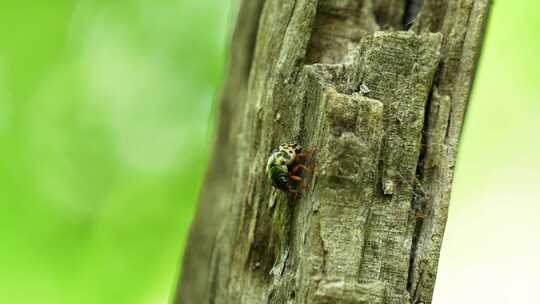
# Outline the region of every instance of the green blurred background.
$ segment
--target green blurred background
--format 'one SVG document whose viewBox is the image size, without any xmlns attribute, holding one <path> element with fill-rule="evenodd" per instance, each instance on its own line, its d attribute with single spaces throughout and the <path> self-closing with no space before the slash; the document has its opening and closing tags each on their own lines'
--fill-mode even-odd
<svg viewBox="0 0 540 304">
<path fill-rule="evenodd" d="M 134 1 L 82 1 L 2 1 L 0 12 L 0 140 L 2 155 L 0 162 L 0 303 L 166 303 L 170 296 L 207 161 L 212 128 L 211 115 L 224 73 L 228 28 L 233 22 L 228 2 L 183 0 Z"/>
<path fill-rule="evenodd" d="M 216 97 L 223 79 L 227 44 L 234 18 L 233 2 L 213 0 L 22 1 L 4 1 L 0 7 L 0 239 L 0 303 L 167 303 L 171 297 L 179 262 L 209 154 Z M 540 296 L 532 289 L 540 285 L 540 246 L 537 235 L 540 230 L 540 134 L 539 72 L 540 34 L 539 2 L 520 0 L 495 3 L 461 149 L 434 303 L 540 303 Z"/>
</svg>

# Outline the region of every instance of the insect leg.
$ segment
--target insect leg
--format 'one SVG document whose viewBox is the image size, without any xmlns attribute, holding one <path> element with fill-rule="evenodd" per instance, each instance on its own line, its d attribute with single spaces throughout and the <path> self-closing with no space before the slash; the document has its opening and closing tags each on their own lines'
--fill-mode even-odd
<svg viewBox="0 0 540 304">
<path fill-rule="evenodd" d="M 303 179 L 301 177 L 293 175 L 288 176 L 293 180 L 296 181 L 300 184 L 301 188 L 305 188 L 305 185 Z"/>
</svg>

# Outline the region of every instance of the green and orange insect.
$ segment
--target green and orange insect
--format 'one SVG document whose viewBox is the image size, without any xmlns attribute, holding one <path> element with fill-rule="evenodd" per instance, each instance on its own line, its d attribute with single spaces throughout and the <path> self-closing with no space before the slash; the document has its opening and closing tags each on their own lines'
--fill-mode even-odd
<svg viewBox="0 0 540 304">
<path fill-rule="evenodd" d="M 285 143 L 280 145 L 278 149 L 274 149 L 269 156 L 266 167 L 266 174 L 268 178 L 272 183 L 275 188 L 288 193 L 292 193 L 296 199 L 300 195 L 300 190 L 306 188 L 303 178 L 300 176 L 303 171 L 307 171 L 313 174 L 314 166 L 307 166 L 307 162 L 308 162 L 315 149 L 313 145 L 303 152 L 301 146 L 295 143 Z"/>
</svg>

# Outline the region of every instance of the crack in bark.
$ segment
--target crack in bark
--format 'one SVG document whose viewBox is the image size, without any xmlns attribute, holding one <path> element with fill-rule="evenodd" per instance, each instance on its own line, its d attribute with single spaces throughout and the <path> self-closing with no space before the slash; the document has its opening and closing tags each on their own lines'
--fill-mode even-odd
<svg viewBox="0 0 540 304">
<path fill-rule="evenodd" d="M 420 286 L 422 280 L 423 274 L 424 276 L 424 271 L 421 271 L 419 275 L 419 277 L 413 293 L 411 299 L 413 304 L 417 304 L 421 303 L 421 301 L 418 297 L 417 299 L 417 292 Z"/>
<path fill-rule="evenodd" d="M 403 21 L 403 25 L 404 29 L 408 29 L 413 26 L 413 22 L 414 23 L 421 8 L 424 0 L 406 0 L 405 3 L 405 12 Z"/>
<path fill-rule="evenodd" d="M 318 233 L 321 249 L 321 272 L 323 276 L 326 275 L 326 259 L 327 251 L 324 244 L 324 239 L 321 233 L 321 227 L 319 222 L 318 225 Z"/>
<path fill-rule="evenodd" d="M 416 219 L 416 224 L 415 222 L 411 249 L 410 258 L 408 272 L 407 287 L 407 289 L 410 293 L 412 290 L 413 284 L 414 268 L 417 249 L 419 239 L 422 228 L 423 223 L 423 219 Z"/>
</svg>

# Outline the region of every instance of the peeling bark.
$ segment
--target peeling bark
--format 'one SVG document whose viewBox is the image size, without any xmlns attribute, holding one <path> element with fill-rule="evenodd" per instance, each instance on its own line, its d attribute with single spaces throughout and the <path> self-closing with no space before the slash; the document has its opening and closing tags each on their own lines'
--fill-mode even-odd
<svg viewBox="0 0 540 304">
<path fill-rule="evenodd" d="M 430 303 L 449 204 L 451 184 L 459 139 L 484 32 L 489 4 L 488 0 L 378 0 L 251 0 L 243 2 L 234 36 L 230 74 L 223 93 L 218 137 L 183 262 L 182 275 L 177 291 L 175 303 Z M 316 145 L 317 172 L 307 179 L 310 188 L 299 201 L 273 189 L 263 173 L 270 149 L 294 139 L 304 146 Z"/>
</svg>

